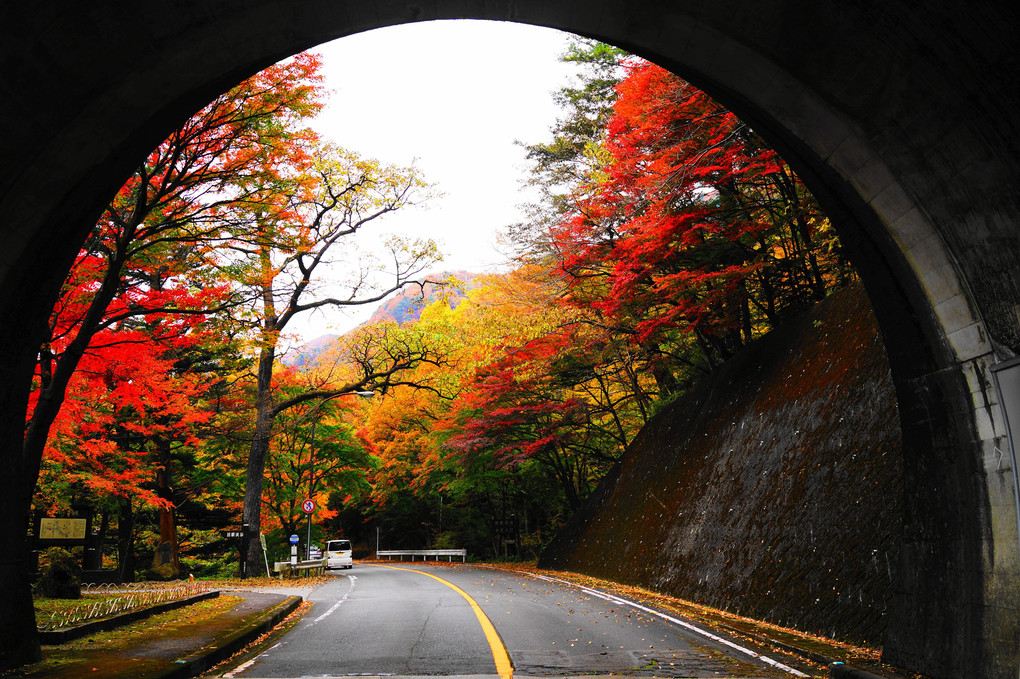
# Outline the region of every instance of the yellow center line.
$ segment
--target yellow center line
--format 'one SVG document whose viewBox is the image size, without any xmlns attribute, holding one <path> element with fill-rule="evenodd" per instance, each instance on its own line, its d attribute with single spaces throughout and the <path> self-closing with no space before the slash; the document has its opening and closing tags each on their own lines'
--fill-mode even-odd
<svg viewBox="0 0 1020 679">
<path fill-rule="evenodd" d="M 427 576 L 436 580 L 456 591 L 469 603 L 477 618 L 491 649 L 497 672 L 502 679 L 513 679 L 513 669 L 511 661 L 505 646 L 492 623 L 474 599 L 463 590 L 449 581 L 427 572 L 411 569 L 379 564 L 365 564 L 389 569 L 407 571 Z"/>
</svg>

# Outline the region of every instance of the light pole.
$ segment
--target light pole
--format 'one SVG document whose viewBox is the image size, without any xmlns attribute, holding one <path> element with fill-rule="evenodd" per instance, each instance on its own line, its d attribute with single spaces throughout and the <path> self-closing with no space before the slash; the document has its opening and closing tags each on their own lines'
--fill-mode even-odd
<svg viewBox="0 0 1020 679">
<path fill-rule="evenodd" d="M 314 491 L 315 445 L 316 427 L 320 408 L 327 401 L 344 396 L 349 396 L 353 395 L 368 399 L 375 395 L 375 391 L 358 391 L 354 392 L 345 392 L 318 401 L 314 408 L 311 426 L 309 474 L 309 489 L 306 504 L 311 503 L 311 509 L 306 511 L 307 517 L 306 560 L 311 560 L 311 530 L 312 514 L 314 510 Z"/>
</svg>

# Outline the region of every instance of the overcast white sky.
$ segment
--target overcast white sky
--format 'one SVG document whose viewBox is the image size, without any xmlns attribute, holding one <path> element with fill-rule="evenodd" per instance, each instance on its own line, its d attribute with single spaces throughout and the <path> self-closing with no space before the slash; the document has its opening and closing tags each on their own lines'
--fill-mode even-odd
<svg viewBox="0 0 1020 679">
<path fill-rule="evenodd" d="M 442 270 L 486 270 L 503 262 L 494 242 L 497 230 L 521 219 L 517 207 L 522 201 L 519 183 L 526 173 L 524 150 L 514 140 L 532 143 L 546 140 L 559 111 L 552 101 L 552 92 L 568 83 L 575 68 L 558 62 L 570 36 L 550 29 L 501 22 L 441 21 L 386 28 L 337 40 L 316 48 L 323 56 L 326 87 L 333 91 L 328 105 L 315 124 L 319 132 L 340 145 L 386 163 L 405 165 L 413 162 L 444 195 L 430 203 L 430 209 L 395 213 L 379 226 L 380 231 L 436 238 L 446 255 Z M 368 310 L 344 318 L 333 314 L 333 323 L 319 314 L 295 330 L 307 339 L 351 329 L 371 314 Z"/>
</svg>

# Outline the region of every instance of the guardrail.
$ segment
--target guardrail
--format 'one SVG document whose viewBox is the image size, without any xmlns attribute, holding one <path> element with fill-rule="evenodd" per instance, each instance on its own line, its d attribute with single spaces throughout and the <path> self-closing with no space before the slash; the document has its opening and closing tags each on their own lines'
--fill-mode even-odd
<svg viewBox="0 0 1020 679">
<path fill-rule="evenodd" d="M 455 555 L 461 557 L 463 563 L 466 559 L 467 549 L 426 549 L 424 550 L 377 550 L 376 554 L 377 558 L 386 557 L 388 561 L 394 556 L 400 557 L 402 561 L 404 556 L 410 556 L 413 562 L 416 556 L 421 556 L 425 562 L 430 555 L 437 559 L 442 556 L 447 556 L 450 562 Z"/>
<path fill-rule="evenodd" d="M 311 575 L 322 575 L 327 565 L 327 559 L 318 559 L 320 560 L 300 561 L 295 564 L 288 562 L 275 562 L 273 568 L 274 572 L 279 574 L 280 579 L 294 577 L 301 577 Z"/>
</svg>

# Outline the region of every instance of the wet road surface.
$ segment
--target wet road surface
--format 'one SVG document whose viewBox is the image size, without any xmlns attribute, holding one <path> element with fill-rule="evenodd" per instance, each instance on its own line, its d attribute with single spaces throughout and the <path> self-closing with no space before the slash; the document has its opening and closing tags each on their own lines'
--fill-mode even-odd
<svg viewBox="0 0 1020 679">
<path fill-rule="evenodd" d="M 391 567 L 357 564 L 311 594 L 312 610 L 273 647 L 228 675 L 238 677 L 422 676 L 509 675 L 508 656 L 515 676 L 554 676 L 613 673 L 641 677 L 730 677 L 769 679 L 798 676 L 654 615 L 555 581 L 478 567 L 392 562 Z M 492 624 L 486 635 L 486 618 Z"/>
</svg>

